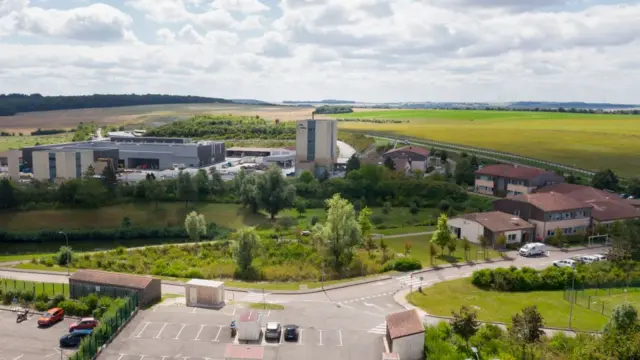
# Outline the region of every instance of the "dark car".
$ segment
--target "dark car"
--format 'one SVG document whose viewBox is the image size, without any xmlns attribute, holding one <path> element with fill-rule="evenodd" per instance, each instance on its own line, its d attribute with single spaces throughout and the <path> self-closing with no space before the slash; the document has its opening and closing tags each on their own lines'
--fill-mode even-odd
<svg viewBox="0 0 640 360">
<path fill-rule="evenodd" d="M 67 347 L 75 347 L 79 345 L 83 338 L 91 334 L 94 331 L 91 329 L 84 329 L 80 330 L 76 330 L 61 337 L 59 341 L 60 348 Z"/>
<path fill-rule="evenodd" d="M 298 341 L 299 333 L 299 327 L 296 325 L 286 325 L 284 328 L 284 337 L 285 341 Z"/>
<path fill-rule="evenodd" d="M 266 328 L 265 336 L 265 340 L 277 340 L 279 341 L 281 337 L 282 329 L 280 324 L 276 322 L 268 322 Z"/>
</svg>

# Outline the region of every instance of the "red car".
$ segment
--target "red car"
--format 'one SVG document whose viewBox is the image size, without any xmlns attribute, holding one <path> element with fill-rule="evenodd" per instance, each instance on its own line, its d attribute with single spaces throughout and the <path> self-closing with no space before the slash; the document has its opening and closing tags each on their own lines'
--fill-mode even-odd
<svg viewBox="0 0 640 360">
<path fill-rule="evenodd" d="M 50 326 L 57 322 L 62 321 L 64 318 L 64 310 L 60 308 L 53 308 L 49 310 L 39 318 L 38 322 L 38 326 Z"/>
<path fill-rule="evenodd" d="M 69 326 L 69 332 L 71 332 L 75 330 L 85 330 L 92 329 L 98 326 L 98 321 L 96 320 L 92 317 L 86 317 L 88 318 L 83 318 L 79 321 L 74 323 Z"/>
</svg>

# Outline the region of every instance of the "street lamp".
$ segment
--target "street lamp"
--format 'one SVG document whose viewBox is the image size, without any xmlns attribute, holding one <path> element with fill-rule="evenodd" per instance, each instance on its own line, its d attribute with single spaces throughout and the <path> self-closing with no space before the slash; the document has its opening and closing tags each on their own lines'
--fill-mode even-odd
<svg viewBox="0 0 640 360">
<path fill-rule="evenodd" d="M 67 276 L 70 276 L 70 269 L 69 267 L 70 257 L 68 252 L 66 256 L 67 272 Z M 66 250 L 69 251 L 69 243 L 67 234 L 64 232 L 60 231 L 59 234 L 64 235 L 66 240 Z"/>
</svg>

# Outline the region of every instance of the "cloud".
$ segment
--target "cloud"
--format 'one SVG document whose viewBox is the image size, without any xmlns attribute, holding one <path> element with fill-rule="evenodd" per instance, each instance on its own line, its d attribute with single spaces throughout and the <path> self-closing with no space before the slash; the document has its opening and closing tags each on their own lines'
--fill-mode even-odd
<svg viewBox="0 0 640 360">
<path fill-rule="evenodd" d="M 222 9 L 228 11 L 232 11 L 244 13 L 257 13 L 267 11 L 271 9 L 259 0 L 214 0 L 211 6 L 215 9 Z"/>
</svg>

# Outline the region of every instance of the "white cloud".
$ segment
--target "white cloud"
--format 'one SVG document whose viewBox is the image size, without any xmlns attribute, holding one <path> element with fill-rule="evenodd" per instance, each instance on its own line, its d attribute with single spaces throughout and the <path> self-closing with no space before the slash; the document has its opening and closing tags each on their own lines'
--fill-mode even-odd
<svg viewBox="0 0 640 360">
<path fill-rule="evenodd" d="M 640 75 L 640 3 L 595 5 L 582 0 L 570 0 L 572 7 L 562 0 L 348 0 L 282 0 L 274 12 L 261 0 L 127 0 L 121 9 L 97 3 L 65 10 L 54 10 L 37 7 L 25 0 L 5 0 L 0 8 L 0 92 L 82 93 L 107 92 L 160 92 L 233 97 L 255 97 L 270 100 L 336 97 L 367 101 L 391 101 L 446 100 L 457 101 L 570 100 L 634 102 Z M 19 45 L 15 33 L 39 36 L 41 42 Z M 47 38 L 57 38 L 56 46 L 47 44 Z"/>
</svg>

